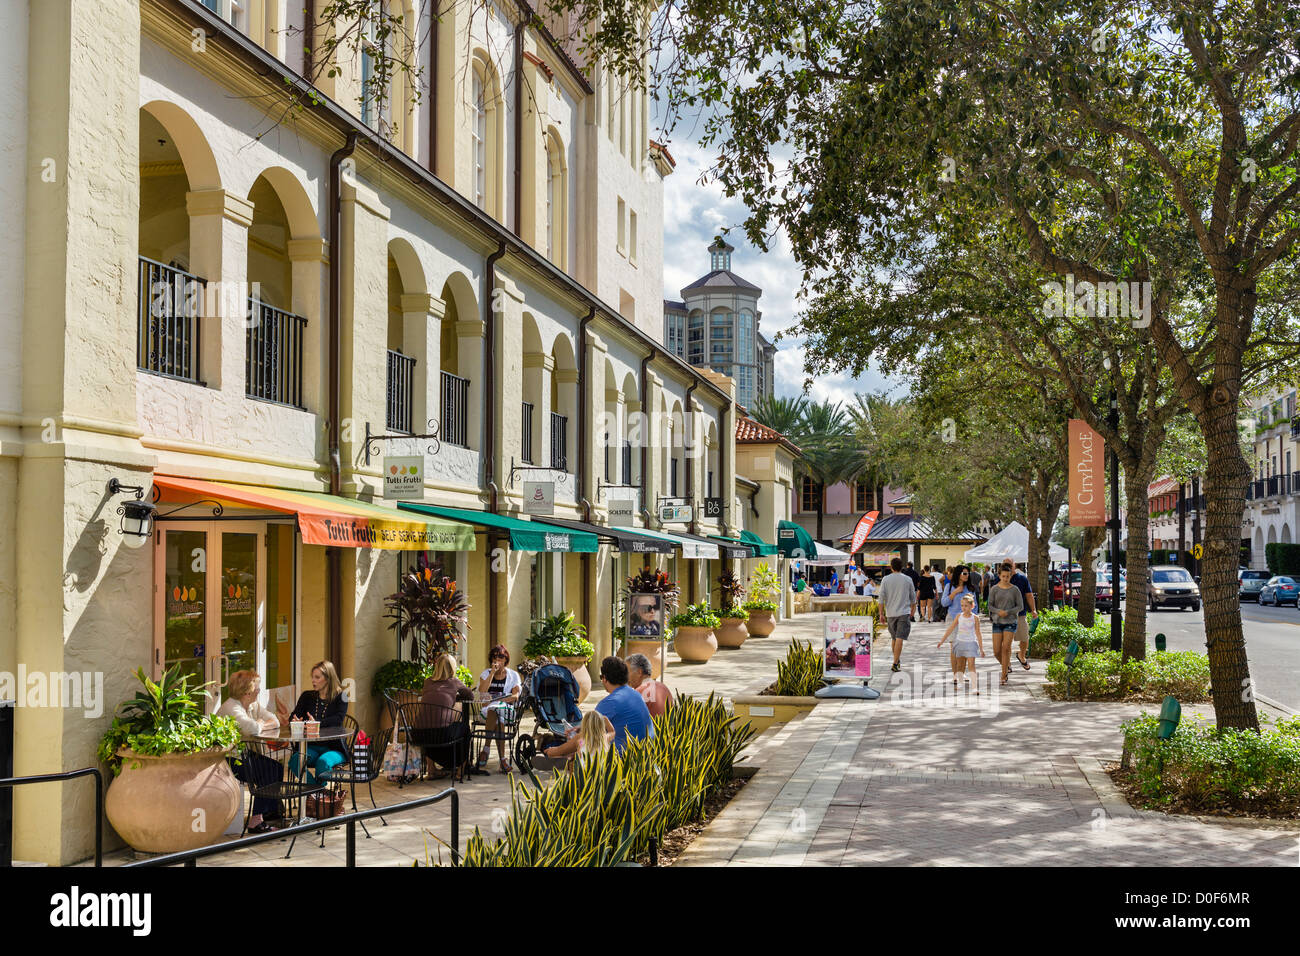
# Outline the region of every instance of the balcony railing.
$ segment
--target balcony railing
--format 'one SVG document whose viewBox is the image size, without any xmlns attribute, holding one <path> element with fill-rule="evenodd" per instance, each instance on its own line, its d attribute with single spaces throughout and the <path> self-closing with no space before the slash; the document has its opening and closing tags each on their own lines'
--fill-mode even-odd
<svg viewBox="0 0 1300 956">
<path fill-rule="evenodd" d="M 623 485 L 628 486 L 632 485 L 632 446 L 630 441 L 624 441 L 622 449 L 621 476 L 621 481 Z"/>
<path fill-rule="evenodd" d="M 527 402 L 522 402 L 521 430 L 522 460 L 528 464 L 534 464 L 533 445 L 533 428 L 534 404 Z"/>
<path fill-rule="evenodd" d="M 1300 494 L 1300 471 L 1295 471 L 1291 473 L 1256 479 L 1247 484 L 1246 495 L 1247 500 L 1258 500 L 1273 497 L 1282 497 Z"/>
<path fill-rule="evenodd" d="M 441 372 L 441 407 L 440 434 L 441 440 L 445 443 L 462 447 L 468 447 L 468 430 L 467 417 L 470 380 L 445 371 Z"/>
<path fill-rule="evenodd" d="M 387 353 L 387 383 L 386 428 L 395 431 L 412 433 L 413 415 L 414 373 L 416 358 L 391 349 Z"/>
<path fill-rule="evenodd" d="M 552 412 L 550 416 L 551 456 L 550 467 L 555 470 L 567 471 L 567 428 L 568 420 L 567 416 Z"/>
<path fill-rule="evenodd" d="M 307 319 L 276 308 L 250 297 L 246 346 L 246 396 L 302 408 L 303 347 Z"/>
<path fill-rule="evenodd" d="M 206 290 L 206 279 L 143 257 L 139 257 L 138 284 L 137 367 L 144 371 L 200 384 L 200 318 Z"/>
<path fill-rule="evenodd" d="M 1293 439 L 1300 439 L 1300 416 L 1291 419 L 1290 430 L 1290 437 Z"/>
</svg>

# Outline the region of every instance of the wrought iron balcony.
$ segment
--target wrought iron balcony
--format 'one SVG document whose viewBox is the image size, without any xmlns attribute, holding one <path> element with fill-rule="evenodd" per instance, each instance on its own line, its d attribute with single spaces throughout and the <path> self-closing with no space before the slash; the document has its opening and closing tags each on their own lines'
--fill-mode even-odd
<svg viewBox="0 0 1300 956">
<path fill-rule="evenodd" d="M 302 408 L 303 350 L 307 319 L 274 307 L 250 297 L 246 339 L 246 396 Z"/>
<path fill-rule="evenodd" d="M 206 289 L 206 280 L 185 271 L 139 256 L 138 278 L 137 367 L 146 372 L 200 384 L 200 321 Z"/>
<path fill-rule="evenodd" d="M 386 426 L 390 431 L 413 433 L 413 413 L 414 373 L 416 358 L 391 349 L 387 353 L 387 383 Z"/>
<path fill-rule="evenodd" d="M 534 464 L 533 432 L 534 406 L 531 402 L 522 402 L 521 430 L 522 428 L 521 441 L 522 449 L 521 453 L 523 461 L 528 464 Z"/>
<path fill-rule="evenodd" d="M 440 437 L 442 442 L 462 447 L 468 447 L 468 412 L 470 380 L 445 371 L 441 372 L 441 402 Z"/>
<path fill-rule="evenodd" d="M 550 467 L 555 470 L 568 471 L 567 462 L 567 430 L 568 420 L 567 416 L 552 412 L 550 416 L 551 454 Z"/>
</svg>

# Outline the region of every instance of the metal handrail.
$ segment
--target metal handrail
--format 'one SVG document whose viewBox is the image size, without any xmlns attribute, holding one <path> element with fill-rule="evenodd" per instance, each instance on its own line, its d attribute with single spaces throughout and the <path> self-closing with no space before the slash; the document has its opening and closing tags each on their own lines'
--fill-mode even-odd
<svg viewBox="0 0 1300 956">
<path fill-rule="evenodd" d="M 206 847 L 173 853 L 125 864 L 124 867 L 159 867 L 180 864 L 194 868 L 198 859 L 230 852 L 250 846 L 344 825 L 346 829 L 346 867 L 355 867 L 356 824 L 364 820 L 435 804 L 447 799 L 451 799 L 451 849 L 453 864 L 459 863 L 459 793 L 453 788 L 447 788 L 438 794 L 384 807 L 354 812 L 281 829 L 272 832 L 245 837 Z"/>
<path fill-rule="evenodd" d="M 64 772 L 17 777 L 0 778 L 0 788 L 12 788 L 20 785 L 50 782 L 61 782 L 85 776 L 94 776 L 96 780 L 95 798 L 96 802 L 95 825 L 95 867 L 102 867 L 103 782 L 100 770 L 93 767 Z M 3 861 L 4 865 L 11 865 L 11 861 Z"/>
</svg>

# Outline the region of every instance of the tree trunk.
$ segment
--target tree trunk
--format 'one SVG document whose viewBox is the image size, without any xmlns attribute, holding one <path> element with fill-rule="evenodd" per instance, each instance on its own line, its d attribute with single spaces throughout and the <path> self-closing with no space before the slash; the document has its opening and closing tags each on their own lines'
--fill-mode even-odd
<svg viewBox="0 0 1300 956">
<path fill-rule="evenodd" d="M 1206 524 L 1203 537 L 1202 590 L 1206 638 L 1217 727 L 1258 730 L 1258 719 L 1250 678 L 1241 618 L 1236 575 L 1239 560 L 1240 532 L 1245 500 L 1245 487 L 1251 472 L 1241 453 L 1237 429 L 1235 399 L 1210 405 L 1204 410 L 1204 429 L 1207 447 L 1206 493 Z"/>
<path fill-rule="evenodd" d="M 1095 624 L 1096 597 L 1096 572 L 1093 565 L 1095 551 L 1103 546 L 1107 529 L 1103 526 L 1086 526 L 1083 530 L 1083 552 L 1079 559 L 1081 567 L 1081 581 L 1076 595 L 1078 622 L 1085 627 L 1090 628 Z"/>
<path fill-rule="evenodd" d="M 1123 623 L 1122 661 L 1145 659 L 1149 565 L 1149 520 L 1147 491 L 1153 469 L 1149 467 L 1132 473 L 1126 469 L 1124 491 L 1128 533 L 1126 564 L 1127 570 L 1125 612 Z M 1116 602 L 1121 578 L 1118 556 L 1113 556 L 1111 571 L 1111 599 Z"/>
</svg>

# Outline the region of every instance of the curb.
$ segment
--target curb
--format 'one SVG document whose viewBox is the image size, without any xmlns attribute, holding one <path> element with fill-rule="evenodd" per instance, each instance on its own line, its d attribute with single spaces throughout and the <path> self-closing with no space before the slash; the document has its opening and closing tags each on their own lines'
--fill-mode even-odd
<svg viewBox="0 0 1300 956">
<path fill-rule="evenodd" d="M 1116 819 L 1140 819 L 1140 812 L 1131 806 L 1103 768 L 1101 760 L 1094 756 L 1084 756 L 1074 755 L 1073 760 L 1098 799 L 1108 818 Z"/>
</svg>

